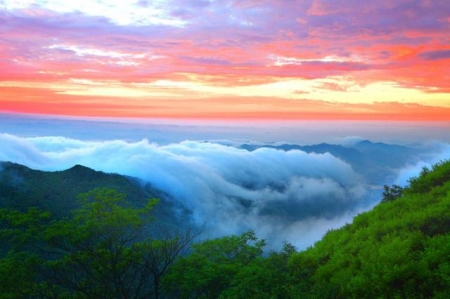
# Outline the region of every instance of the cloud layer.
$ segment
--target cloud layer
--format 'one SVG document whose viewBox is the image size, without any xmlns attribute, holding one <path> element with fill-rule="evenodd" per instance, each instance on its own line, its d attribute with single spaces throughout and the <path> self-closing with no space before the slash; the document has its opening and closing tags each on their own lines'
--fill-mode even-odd
<svg viewBox="0 0 450 299">
<path fill-rule="evenodd" d="M 98 142 L 77 140 L 61 137 L 33 137 L 25 138 L 7 134 L 0 134 L 1 151 L 0 161 L 12 161 L 35 169 L 48 170 L 63 170 L 79 164 L 98 170 L 137 177 L 170 195 L 172 199 L 191 212 L 194 223 L 206 225 L 205 236 L 216 237 L 240 232 L 253 228 L 260 237 L 268 239 L 272 247 L 276 247 L 286 240 L 301 248 L 308 246 L 318 239 L 329 229 L 338 227 L 350 221 L 355 214 L 372 206 L 379 197 L 379 191 L 371 190 L 363 178 L 346 163 L 328 153 L 322 154 L 307 153 L 298 150 L 284 151 L 264 147 L 253 151 L 248 151 L 230 146 L 209 142 L 187 141 L 165 145 L 158 145 L 144 140 L 137 142 L 127 142 L 116 140 Z"/>
<path fill-rule="evenodd" d="M 59 137 L 20 138 L 3 133 L 0 137 L 2 145 L 0 160 L 17 162 L 33 168 L 47 170 L 61 170 L 80 164 L 99 170 L 135 176 L 166 192 L 184 207 L 192 211 L 192 220 L 199 224 L 205 223 L 207 236 L 219 236 L 253 229 L 262 237 L 268 238 L 275 245 L 280 245 L 282 240 L 287 240 L 304 247 L 317 239 L 328 229 L 343 224 L 359 209 L 371 204 L 367 199 L 368 194 L 362 178 L 352 170 L 349 165 L 329 154 L 309 154 L 299 151 L 286 152 L 264 148 L 251 152 L 219 144 L 189 141 L 163 146 L 152 144 L 145 140 L 133 143 L 127 143 L 122 141 L 88 142 Z"/>
</svg>

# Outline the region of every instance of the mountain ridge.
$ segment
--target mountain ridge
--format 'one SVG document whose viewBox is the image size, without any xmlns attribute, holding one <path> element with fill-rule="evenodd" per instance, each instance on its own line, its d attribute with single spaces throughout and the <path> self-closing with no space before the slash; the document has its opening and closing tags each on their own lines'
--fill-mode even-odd
<svg viewBox="0 0 450 299">
<path fill-rule="evenodd" d="M 408 164 L 415 164 L 419 155 L 423 154 L 421 150 L 414 147 L 378 142 L 374 143 L 369 140 L 362 140 L 351 145 L 347 145 L 324 143 L 309 145 L 301 145 L 286 143 L 276 145 L 268 144 L 253 144 L 245 143 L 240 145 L 239 148 L 249 151 L 254 151 L 260 148 L 268 148 L 285 151 L 298 150 L 308 153 L 314 153 L 321 154 L 328 153 L 350 164 L 355 171 L 364 175 L 370 185 L 378 185 L 391 184 L 395 177 L 396 171 Z"/>
<path fill-rule="evenodd" d="M 54 171 L 47 171 L 35 170 L 17 163 L 2 161 L 0 165 L 0 207 L 12 208 L 24 211 L 31 207 L 35 207 L 49 211 L 57 217 L 64 217 L 69 215 L 70 211 L 80 206 L 77 198 L 79 194 L 88 192 L 96 188 L 109 188 L 125 194 L 129 203 L 134 206 L 143 206 L 149 198 L 157 198 L 161 202 L 155 208 L 154 212 L 156 217 L 163 222 L 179 225 L 183 217 L 179 207 L 162 191 L 158 190 L 136 178 L 113 173 L 106 173 L 78 164 L 64 170 Z"/>
</svg>

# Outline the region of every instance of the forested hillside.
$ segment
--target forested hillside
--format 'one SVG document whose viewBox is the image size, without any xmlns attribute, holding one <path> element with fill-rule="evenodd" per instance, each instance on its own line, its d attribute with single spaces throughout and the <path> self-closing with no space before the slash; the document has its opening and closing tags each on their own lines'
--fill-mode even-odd
<svg viewBox="0 0 450 299">
<path fill-rule="evenodd" d="M 419 177 L 411 179 L 409 185 L 404 188 L 396 186 L 386 187 L 383 200 L 372 210 L 356 216 L 352 222 L 339 229 L 328 232 L 323 239 L 310 248 L 299 252 L 287 242 L 280 252 L 265 252 L 265 242 L 251 231 L 238 235 L 208 240 L 190 245 L 195 235 L 188 231 L 177 234 L 155 235 L 149 228 L 158 224 L 158 216 L 152 212 L 164 203 L 144 200 L 141 205 L 130 205 L 124 193 L 104 188 L 82 193 L 72 211 L 56 217 L 45 211 L 46 205 L 31 209 L 25 209 L 3 193 L 1 198 L 7 198 L 13 206 L 6 206 L 7 201 L 2 201 L 4 208 L 0 210 L 1 221 L 0 298 L 446 298 L 450 292 L 450 161 L 423 170 Z M 7 185 L 2 178 L 2 190 L 9 190 L 7 194 L 14 194 L 11 184 L 21 185 L 21 181 L 9 176 Z M 30 190 L 23 190 L 22 194 L 31 200 Z"/>
<path fill-rule="evenodd" d="M 170 265 L 188 246 L 195 235 L 184 221 L 182 210 L 166 198 L 165 194 L 134 178 L 100 172 L 77 164 L 68 170 L 51 172 L 34 170 L 18 164 L 2 162 L 0 169 L 0 298 L 156 298 L 159 294 L 159 281 Z"/>
<path fill-rule="evenodd" d="M 293 255 L 290 261 L 290 268 L 294 277 L 300 278 L 295 288 L 295 293 L 320 298 L 447 298 L 450 291 L 450 162 L 444 162 L 434 166 L 431 170 L 424 168 L 419 178 L 410 179 L 410 185 L 399 193 L 396 198 L 390 197 L 369 212 L 361 214 L 354 218 L 353 222 L 338 230 L 329 232 L 323 239 L 314 246 L 303 252 Z"/>
<path fill-rule="evenodd" d="M 113 189 L 126 195 L 125 200 L 135 207 L 139 207 L 145 204 L 147 198 L 157 198 L 163 203 L 155 207 L 153 213 L 160 221 L 173 224 L 179 224 L 183 219 L 174 218 L 173 207 L 179 212 L 180 207 L 175 207 L 163 192 L 155 189 L 135 178 L 93 170 L 85 166 L 77 165 L 62 171 L 44 171 L 36 170 L 17 164 L 9 162 L 0 162 L 0 207 L 7 208 L 13 208 L 24 212 L 30 207 L 34 207 L 51 212 L 54 217 L 70 216 L 72 210 L 81 206 L 77 198 L 79 194 L 88 192 L 96 188 L 106 188 Z"/>
</svg>

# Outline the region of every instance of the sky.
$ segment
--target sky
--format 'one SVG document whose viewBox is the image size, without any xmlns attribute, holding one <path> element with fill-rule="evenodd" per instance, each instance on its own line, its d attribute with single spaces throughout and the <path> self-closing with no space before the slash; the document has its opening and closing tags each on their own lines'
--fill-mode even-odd
<svg viewBox="0 0 450 299">
<path fill-rule="evenodd" d="M 87 117 L 101 117 L 218 120 L 354 120 L 377 121 L 450 121 L 450 0 L 387 0 L 371 1 L 339 0 L 270 1 L 260 0 L 127 1 L 119 0 L 0 0 L 0 112 Z"/>
</svg>

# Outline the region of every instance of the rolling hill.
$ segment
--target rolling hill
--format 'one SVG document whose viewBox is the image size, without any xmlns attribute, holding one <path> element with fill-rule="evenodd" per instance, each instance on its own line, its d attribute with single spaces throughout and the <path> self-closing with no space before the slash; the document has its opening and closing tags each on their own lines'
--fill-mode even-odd
<svg viewBox="0 0 450 299">
<path fill-rule="evenodd" d="M 77 197 L 80 193 L 85 193 L 96 188 L 110 188 L 127 195 L 127 201 L 136 207 L 141 206 L 150 198 L 156 198 L 160 200 L 154 211 L 155 218 L 166 224 L 175 225 L 182 223 L 186 212 L 169 198 L 163 191 L 157 190 L 135 178 L 93 170 L 80 165 L 76 165 L 66 170 L 53 172 L 34 170 L 21 165 L 9 162 L 1 162 L 0 167 L 0 206 L 24 211 L 30 207 L 36 207 L 42 210 L 50 211 L 56 217 L 68 216 L 73 209 L 79 207 Z"/>
</svg>

